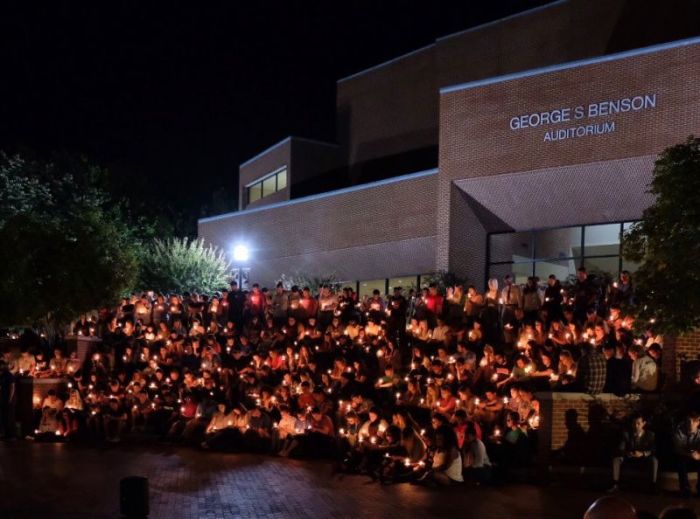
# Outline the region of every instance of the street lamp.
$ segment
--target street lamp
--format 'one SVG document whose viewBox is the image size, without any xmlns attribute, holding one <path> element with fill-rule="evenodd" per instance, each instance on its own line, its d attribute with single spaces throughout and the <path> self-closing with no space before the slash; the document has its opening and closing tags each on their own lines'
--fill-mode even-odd
<svg viewBox="0 0 700 519">
<path fill-rule="evenodd" d="M 234 246 L 233 251 L 233 257 L 234 261 L 239 262 L 247 262 L 250 256 L 249 249 L 244 245 L 239 244 Z"/>
</svg>

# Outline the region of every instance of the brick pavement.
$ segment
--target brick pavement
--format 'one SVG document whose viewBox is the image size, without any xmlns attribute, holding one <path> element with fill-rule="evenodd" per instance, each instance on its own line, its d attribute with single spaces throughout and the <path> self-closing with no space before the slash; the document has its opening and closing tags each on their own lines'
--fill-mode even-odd
<svg viewBox="0 0 700 519">
<path fill-rule="evenodd" d="M 151 518 L 162 519 L 289 518 L 312 518 L 453 517 L 558 519 L 580 517 L 589 503 L 598 496 L 594 492 L 557 486 L 542 487 L 519 485 L 496 488 L 459 488 L 432 490 L 409 485 L 381 486 L 364 477 L 334 475 L 328 463 L 299 461 L 260 456 L 207 453 L 186 448 L 122 445 L 96 448 L 73 445 L 18 443 L 0 445 L 0 518 L 103 519 L 118 517 L 118 483 L 121 478 L 130 475 L 147 476 L 150 480 Z M 627 496 L 641 507 L 657 512 L 674 498 L 636 495 Z"/>
</svg>

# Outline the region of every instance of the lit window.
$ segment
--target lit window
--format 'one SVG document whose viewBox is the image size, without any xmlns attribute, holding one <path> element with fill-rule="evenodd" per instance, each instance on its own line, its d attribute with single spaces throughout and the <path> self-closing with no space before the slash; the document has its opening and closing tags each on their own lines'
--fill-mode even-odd
<svg viewBox="0 0 700 519">
<path fill-rule="evenodd" d="M 417 276 L 407 276 L 399 278 L 389 278 L 389 294 L 393 293 L 393 289 L 397 287 L 402 287 L 406 295 L 410 289 L 415 289 L 417 286 Z"/>
<path fill-rule="evenodd" d="M 286 188 L 287 184 L 287 169 L 285 168 L 283 169 L 277 173 L 277 189 L 278 191 Z"/>
<path fill-rule="evenodd" d="M 285 166 L 271 174 L 261 178 L 252 183 L 247 186 L 248 200 L 248 204 L 271 195 L 286 188 L 287 184 L 287 168 Z"/>
<path fill-rule="evenodd" d="M 249 203 L 255 202 L 260 199 L 262 195 L 261 191 L 261 187 L 262 187 L 261 183 L 256 183 L 248 188 L 248 197 Z"/>
<path fill-rule="evenodd" d="M 577 226 L 542 230 L 492 234 L 488 240 L 490 262 L 488 266 L 488 278 L 494 277 L 500 280 L 507 274 L 514 274 L 517 283 L 525 283 L 527 276 L 538 276 L 542 282 L 552 273 L 563 281 L 575 275 L 578 267 L 585 266 L 588 271 L 600 275 L 608 275 L 616 277 L 620 269 L 636 270 L 637 265 L 622 260 L 620 254 L 620 237 L 622 230 L 629 229 L 630 223 L 611 223 L 599 225 Z"/>
<path fill-rule="evenodd" d="M 262 196 L 263 198 L 272 194 L 276 192 L 276 178 L 274 175 L 263 180 L 262 185 Z"/>
<path fill-rule="evenodd" d="M 375 289 L 379 290 L 381 294 L 385 293 L 385 279 L 378 279 L 380 280 L 361 281 L 359 284 L 359 297 L 361 298 L 366 296 L 371 297 Z"/>
</svg>

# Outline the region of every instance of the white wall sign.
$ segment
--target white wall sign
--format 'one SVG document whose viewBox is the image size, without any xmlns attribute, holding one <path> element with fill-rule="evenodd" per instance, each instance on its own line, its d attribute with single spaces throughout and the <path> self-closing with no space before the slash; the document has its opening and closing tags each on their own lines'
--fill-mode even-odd
<svg viewBox="0 0 700 519">
<path fill-rule="evenodd" d="M 573 138 L 613 133 L 616 129 L 616 123 L 610 117 L 620 113 L 633 112 L 639 112 L 656 108 L 657 102 L 657 93 L 636 95 L 619 99 L 605 100 L 592 103 L 586 105 L 566 106 L 542 112 L 534 112 L 511 117 L 509 121 L 509 127 L 511 131 L 516 131 L 575 122 L 575 125 L 568 125 L 564 128 L 546 129 L 543 135 L 543 142 L 560 141 Z"/>
</svg>

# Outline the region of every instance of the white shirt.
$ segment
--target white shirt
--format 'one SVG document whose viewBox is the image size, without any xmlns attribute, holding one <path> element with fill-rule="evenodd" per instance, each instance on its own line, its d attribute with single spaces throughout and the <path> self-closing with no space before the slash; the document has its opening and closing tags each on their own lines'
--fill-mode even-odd
<svg viewBox="0 0 700 519">
<path fill-rule="evenodd" d="M 477 439 L 469 445 L 466 455 L 465 464 L 466 467 L 477 468 L 481 468 L 491 465 L 484 443 L 481 440 Z"/>
<path fill-rule="evenodd" d="M 653 391 L 657 389 L 658 383 L 658 370 L 656 362 L 652 358 L 647 355 L 642 355 L 633 362 L 632 369 L 632 384 L 633 388 L 637 388 L 644 391 Z"/>
<path fill-rule="evenodd" d="M 457 455 L 451 463 L 443 472 L 452 480 L 456 482 L 463 482 L 462 471 L 462 461 L 461 454 L 457 451 Z M 433 460 L 433 467 L 437 467 L 444 464 L 447 454 L 448 453 L 439 451 L 435 453 Z"/>
</svg>

